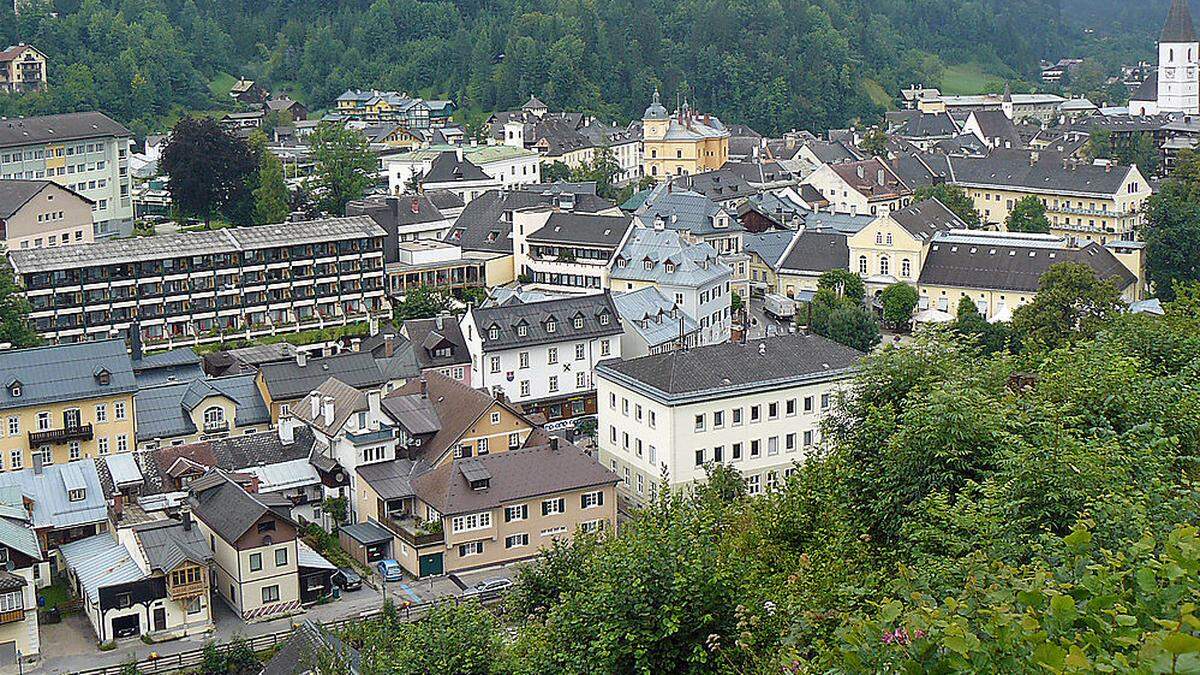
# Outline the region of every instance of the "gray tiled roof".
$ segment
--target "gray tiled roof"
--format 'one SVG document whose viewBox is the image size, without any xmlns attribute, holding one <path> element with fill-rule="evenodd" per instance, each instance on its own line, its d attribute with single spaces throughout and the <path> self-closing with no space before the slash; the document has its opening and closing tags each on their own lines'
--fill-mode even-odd
<svg viewBox="0 0 1200 675">
<path fill-rule="evenodd" d="M 327 436 L 334 436 L 339 433 L 353 414 L 368 409 L 368 399 L 366 394 L 334 377 L 329 377 L 292 409 L 292 415 L 298 420 L 320 431 Z M 333 399 L 333 417 L 327 421 L 323 415 L 325 398 Z M 323 403 L 318 408 L 318 414 L 313 416 L 311 400 L 314 396 Z"/>
<path fill-rule="evenodd" d="M 1159 41 L 1163 43 L 1193 43 L 1197 41 L 1188 5 L 1188 0 L 1173 0 Z"/>
<path fill-rule="evenodd" d="M 215 487 L 209 487 L 192 496 L 193 511 L 197 518 L 201 519 L 219 536 L 229 543 L 235 541 L 263 516 L 269 512 L 287 522 L 293 522 L 289 514 L 291 502 L 281 496 L 270 494 L 251 494 L 228 478 L 223 477 Z"/>
<path fill-rule="evenodd" d="M 184 562 L 189 561 L 203 566 L 211 559 L 213 554 L 209 545 L 198 528 L 193 525 L 186 530 L 182 522 L 171 519 L 163 520 L 133 527 L 150 569 L 166 574 Z"/>
<path fill-rule="evenodd" d="M 755 253 L 770 267 L 775 268 L 781 257 L 788 249 L 792 241 L 797 235 L 797 231 L 791 230 L 784 230 L 780 231 L 770 231 L 757 234 L 745 234 L 743 240 L 743 246 L 746 251 Z"/>
<path fill-rule="evenodd" d="M 1080 249 L 1038 247 L 987 243 L 957 243 L 947 240 L 943 235 L 934 239 L 921 269 L 919 283 L 923 285 L 1019 291 L 1034 293 L 1038 290 L 1040 277 L 1054 264 L 1066 262 L 1082 263 L 1091 267 L 1101 279 L 1112 280 L 1120 290 L 1137 281 L 1132 273 L 1104 247 L 1094 242 Z"/>
<path fill-rule="evenodd" d="M 458 245 L 465 251 L 477 251 L 512 254 L 512 212 L 519 209 L 555 203 L 556 197 L 550 186 L 536 186 L 547 190 L 489 190 L 466 204 L 445 241 Z M 580 213 L 594 213 L 611 207 L 612 203 L 593 194 L 576 191 L 574 211 Z"/>
<path fill-rule="evenodd" d="M 847 269 L 849 265 L 849 252 L 846 235 L 841 234 L 810 231 L 805 231 L 795 237 L 778 265 L 779 270 L 807 272 L 823 272 L 834 269 Z"/>
<path fill-rule="evenodd" d="M 137 441 L 143 441 L 189 435 L 197 432 L 191 414 L 204 398 L 211 396 L 222 396 L 234 401 L 236 412 L 235 423 L 238 427 L 270 423 L 270 413 L 255 383 L 255 377 L 252 373 L 211 379 L 201 379 L 140 389 L 135 396 L 134 402 L 138 424 Z"/>
<path fill-rule="evenodd" d="M 692 245 L 684 241 L 679 233 L 674 231 L 636 228 L 617 255 L 611 273 L 611 278 L 626 281 L 635 280 L 675 286 L 697 287 L 711 284 L 732 274 L 730 268 L 718 261 L 717 252 L 710 245 L 703 243 Z M 669 273 L 666 268 L 668 262 L 674 266 Z M 648 262 L 651 269 L 645 269 Z"/>
<path fill-rule="evenodd" d="M 758 192 L 749 182 L 738 173 L 732 170 L 720 169 L 711 171 L 683 176 L 672 179 L 672 183 L 676 189 L 683 189 L 702 194 L 715 202 L 725 202 L 747 198 Z"/>
<path fill-rule="evenodd" d="M 482 169 L 465 158 L 460 160 L 455 152 L 451 151 L 441 152 L 431 163 L 430 168 L 420 177 L 421 183 L 438 183 L 476 181 L 486 181 L 491 179 Z"/>
<path fill-rule="evenodd" d="M 383 411 L 412 435 L 434 434 L 441 430 L 441 422 L 433 405 L 429 399 L 418 394 L 392 395 L 383 399 L 382 404 Z"/>
<path fill-rule="evenodd" d="M 1021 138 L 1011 119 L 1000 110 L 979 110 L 971 113 L 974 117 L 984 137 L 990 140 L 998 139 L 1009 142 L 1012 147 L 1019 147 L 1021 143 Z"/>
<path fill-rule="evenodd" d="M 615 248 L 624 240 L 626 234 L 632 226 L 632 217 L 625 215 L 602 215 L 566 212 L 554 212 L 550 216 L 545 225 L 528 235 L 527 240 L 532 243 L 574 244 L 607 248 Z"/>
<path fill-rule="evenodd" d="M 711 234 L 742 231 L 742 226 L 731 213 L 705 195 L 698 192 L 663 184 L 652 189 L 634 213 L 645 227 L 653 227 L 655 221 L 660 217 L 668 229 L 690 232 L 697 237 Z M 729 222 L 728 228 L 716 228 L 715 222 L 718 215 L 723 213 Z M 746 193 L 747 198 L 753 193 Z"/>
<path fill-rule="evenodd" d="M 33 525 L 37 528 L 50 527 L 60 529 L 101 522 L 107 519 L 107 505 L 95 463 L 91 461 L 78 461 L 69 464 L 45 466 L 39 475 L 31 468 L 0 473 L 0 488 L 12 487 L 20 489 L 22 495 L 33 502 Z M 84 499 L 73 502 L 68 499 L 68 487 L 85 489 Z"/>
<path fill-rule="evenodd" d="M 1054 194 L 1112 195 L 1118 192 L 1132 168 L 1128 166 L 1110 167 L 1081 163 L 1064 164 L 1060 157 L 1052 154 L 1041 155 L 1038 162 L 1031 162 L 1028 152 L 994 151 L 986 157 L 947 157 L 943 159 L 949 166 L 949 181 L 956 185 L 989 186 L 1025 189 Z"/>
<path fill-rule="evenodd" d="M 648 286 L 632 292 L 614 295 L 613 299 L 626 330 L 635 332 L 651 347 L 668 343 L 680 338 L 682 333 L 686 335 L 699 331 L 699 326 L 696 320 L 681 309 L 655 286 Z"/>
<path fill-rule="evenodd" d="M 34 144 L 53 142 L 59 142 L 106 137 L 132 137 L 132 133 L 126 128 L 102 113 L 98 112 L 80 112 L 36 117 L 0 119 L 0 148 L 17 147 Z"/>
<path fill-rule="evenodd" d="M 263 668 L 260 675 L 294 675 L 320 672 L 332 664 L 331 670 L 348 675 L 358 675 L 361 671 L 361 658 L 358 651 L 344 643 L 332 633 L 313 621 L 306 621 L 291 633 L 291 637 Z"/>
<path fill-rule="evenodd" d="M 468 320 L 473 320 L 475 330 L 482 339 L 484 351 L 492 351 L 520 347 L 590 339 L 621 334 L 621 330 L 611 295 L 604 293 L 521 304 L 515 303 L 486 308 L 473 308 L 467 313 Z M 494 325 L 499 329 L 499 339 L 488 340 L 488 330 Z M 551 316 L 556 319 L 554 333 L 546 332 L 547 321 Z M 525 322 L 527 332 L 525 338 L 518 335 L 517 324 Z M 575 329 L 573 321 L 577 315 L 583 317 L 583 329 Z M 601 316 L 609 316 L 607 325 L 601 325 Z"/>
<path fill-rule="evenodd" d="M 416 358 L 422 369 L 470 364 L 470 356 L 461 332 L 458 315 L 441 318 L 439 329 L 437 318 L 406 320 L 401 330 L 413 344 Z M 447 342 L 452 348 L 451 356 L 437 357 L 430 350 L 433 346 Z"/>
<path fill-rule="evenodd" d="M 723 343 L 647 356 L 625 361 L 609 360 L 596 365 L 596 375 L 636 389 L 648 396 L 667 403 L 679 403 L 689 400 L 730 397 L 747 392 L 843 377 L 856 370 L 863 353 L 819 336 L 799 333 L 740 343 Z"/>
<path fill-rule="evenodd" d="M 241 227 L 122 239 L 116 239 L 64 247 L 14 250 L 9 253 L 14 268 L 21 273 L 77 268 L 97 265 L 229 252 L 350 239 L 385 236 L 386 232 L 367 215 L 247 227 Z"/>
<path fill-rule="evenodd" d="M 272 400 L 288 400 L 304 397 L 332 376 L 352 387 L 361 389 L 378 387 L 385 383 L 386 379 L 370 353 L 348 352 L 328 357 L 308 359 L 305 366 L 300 366 L 294 361 L 264 364 L 260 371 Z"/>
<path fill-rule="evenodd" d="M 119 339 L 113 339 L 0 352 L 0 409 L 6 409 L 132 393 L 136 388 L 132 366 L 123 341 Z M 101 385 L 98 375 L 102 368 L 109 373 L 109 384 Z M 12 397 L 13 382 L 20 382 L 20 397 Z"/>
<path fill-rule="evenodd" d="M 22 180 L 6 179 L 0 181 L 0 220 L 10 218 L 45 188 L 57 184 L 47 180 Z M 91 200 L 70 190 L 63 186 L 57 186 L 62 190 L 77 197 L 86 203 L 91 204 Z"/>
<path fill-rule="evenodd" d="M 151 494 L 175 489 L 168 472 L 177 461 L 185 460 L 204 467 L 215 467 L 227 471 L 240 471 L 252 467 L 269 465 L 310 458 L 314 443 L 314 433 L 306 426 L 299 426 L 293 432 L 293 443 L 284 444 L 277 433 L 269 432 L 232 436 L 222 439 L 179 446 L 171 446 L 137 453 L 139 464 L 145 479 L 143 494 Z"/>
<path fill-rule="evenodd" d="M 933 198 L 914 203 L 904 208 L 891 212 L 890 217 L 916 238 L 925 242 L 933 237 L 936 232 L 958 229 L 966 229 L 966 224 L 936 198 Z"/>
<path fill-rule="evenodd" d="M 394 461 L 363 465 L 356 468 L 356 472 L 363 480 L 367 482 L 380 498 L 385 500 L 409 498 L 415 495 L 411 481 L 417 474 L 419 466 L 411 460 L 405 459 L 398 459 Z"/>
</svg>

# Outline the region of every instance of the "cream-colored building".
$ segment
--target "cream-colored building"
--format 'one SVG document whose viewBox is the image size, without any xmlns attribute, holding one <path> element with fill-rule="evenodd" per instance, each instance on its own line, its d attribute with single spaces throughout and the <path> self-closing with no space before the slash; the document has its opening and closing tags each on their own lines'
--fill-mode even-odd
<svg viewBox="0 0 1200 675">
<path fill-rule="evenodd" d="M 873 157 L 865 160 L 821 165 L 803 180 L 802 185 L 809 185 L 816 189 L 830 204 L 834 211 L 854 215 L 883 215 L 912 203 L 913 191 L 895 172 L 891 166 L 878 158 Z"/>
<path fill-rule="evenodd" d="M 93 201 L 50 180 L 0 180 L 0 241 L 6 249 L 44 248 L 94 242 Z"/>
<path fill-rule="evenodd" d="M 135 417 L 134 394 L 137 388 L 130 360 L 122 340 L 116 339 L 0 352 L 0 450 L 0 466 L 7 471 L 40 465 L 59 464 L 133 450 L 135 442 Z"/>
<path fill-rule="evenodd" d="M 846 237 L 850 269 L 863 277 L 869 294 L 880 292 L 892 283 L 901 282 L 915 285 L 922 270 L 930 242 L 937 232 L 966 228 L 965 224 L 938 200 L 931 199 L 919 202 L 877 218 L 859 232 Z"/>
<path fill-rule="evenodd" d="M 206 378 L 141 387 L 135 395 L 134 401 L 137 418 L 137 446 L 143 450 L 201 442 L 241 435 L 249 435 L 270 431 L 272 424 L 271 414 L 257 387 L 254 373 L 216 378 Z"/>
<path fill-rule="evenodd" d="M 661 103 L 656 89 L 652 103 L 645 111 L 642 122 L 642 149 L 643 175 L 651 177 L 660 182 L 664 182 L 675 176 L 690 175 L 720 169 L 729 159 L 729 145 L 730 133 L 718 118 L 710 115 L 694 113 L 686 104 L 672 116 Z"/>
<path fill-rule="evenodd" d="M 37 536 L 25 520 L 5 517 L 0 525 L 0 552 L 6 569 L 0 572 L 0 665 L 9 666 L 16 662 L 18 653 L 25 660 L 35 659 L 41 651 L 38 617 L 35 573 L 33 569 L 41 564 L 43 556 Z"/>
<path fill-rule="evenodd" d="M 22 43 L 0 51 L 0 91 L 11 93 L 19 93 L 45 90 L 47 84 L 47 56 L 39 50 L 29 45 Z"/>
<path fill-rule="evenodd" d="M 249 622 L 273 619 L 302 611 L 297 560 L 297 525 L 288 514 L 292 505 L 290 500 L 271 493 L 257 494 L 249 492 L 230 477 L 217 471 L 191 482 L 191 506 L 198 527 L 208 540 L 213 552 L 213 581 L 217 595 L 244 620 Z"/>
</svg>

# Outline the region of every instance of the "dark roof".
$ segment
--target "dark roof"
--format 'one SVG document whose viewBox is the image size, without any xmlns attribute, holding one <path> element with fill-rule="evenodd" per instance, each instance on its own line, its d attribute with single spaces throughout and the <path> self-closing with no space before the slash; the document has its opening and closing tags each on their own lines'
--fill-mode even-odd
<svg viewBox="0 0 1200 675">
<path fill-rule="evenodd" d="M 1197 41 L 1188 5 L 1188 0 L 1173 0 L 1168 16 L 1159 40 L 1162 43 L 1192 43 Z"/>
<path fill-rule="evenodd" d="M 485 352 L 520 347 L 588 339 L 621 334 L 616 310 L 609 292 L 599 294 L 561 298 L 529 303 L 512 302 L 501 306 L 471 308 L 468 315 L 481 339 Z M 488 339 L 488 331 L 494 324 L 499 330 L 499 336 L 496 340 Z M 547 332 L 547 319 L 556 318 L 554 333 Z M 583 328 L 575 329 L 573 319 L 578 315 L 583 317 Z M 524 322 L 527 332 L 523 338 L 518 333 L 517 326 Z M 599 317 L 608 315 L 607 324 L 601 324 Z"/>
<path fill-rule="evenodd" d="M 995 142 L 998 138 L 1001 142 L 1007 141 L 1011 147 L 1021 147 L 1021 138 L 1019 132 L 1009 117 L 999 110 L 978 110 L 971 113 L 984 137 L 990 141 Z"/>
<path fill-rule="evenodd" d="M 50 186 L 55 186 L 87 203 L 92 204 L 92 200 L 52 181 L 44 180 L 25 180 L 7 179 L 0 181 L 0 220 L 11 218 L 17 212 L 44 189 Z"/>
<path fill-rule="evenodd" d="M 759 391 L 774 384 L 793 385 L 800 382 L 819 380 L 847 373 L 856 368 L 863 353 L 817 335 L 797 333 L 741 343 L 719 343 L 688 350 L 678 350 L 624 361 L 610 360 L 597 365 L 596 374 L 642 391 L 653 398 L 668 401 L 706 396 L 728 396 L 752 390 Z"/>
<path fill-rule="evenodd" d="M 309 457 L 314 444 L 313 432 L 306 426 L 296 426 L 293 432 L 293 443 L 284 444 L 276 432 L 267 432 L 229 437 L 222 439 L 178 446 L 171 446 L 138 453 L 138 459 L 141 470 L 145 478 L 147 494 L 175 490 L 176 485 L 169 472 L 178 463 L 189 464 L 194 467 L 218 468 L 227 471 L 238 471 L 257 466 L 280 463 Z"/>
<path fill-rule="evenodd" d="M 130 360 L 123 340 L 111 339 L 7 351 L 0 352 L 0 409 L 21 407 L 132 393 L 137 388 Z M 13 385 L 20 383 L 20 397 L 12 397 Z M 108 384 L 101 384 L 102 377 L 107 372 Z"/>
<path fill-rule="evenodd" d="M 272 400 L 288 400 L 304 397 L 332 376 L 352 387 L 360 389 L 379 387 L 386 382 L 386 378 L 378 366 L 372 354 L 360 352 L 349 352 L 327 357 L 307 359 L 306 365 L 300 366 L 293 360 L 284 362 L 264 364 L 260 370 L 268 392 Z"/>
<path fill-rule="evenodd" d="M 182 563 L 188 561 L 204 566 L 212 557 L 212 550 L 198 528 L 194 526 L 186 528 L 181 521 L 169 519 L 136 526 L 134 530 L 151 570 L 168 573 Z"/>
<path fill-rule="evenodd" d="M 436 433 L 441 430 L 441 423 L 438 417 L 437 412 L 429 398 L 423 397 L 419 394 L 389 396 L 383 400 L 382 407 L 391 418 L 399 424 L 413 436 Z"/>
<path fill-rule="evenodd" d="M 368 398 L 366 394 L 342 382 L 334 377 L 329 377 L 302 400 L 291 412 L 292 416 L 328 436 L 334 436 L 339 433 L 353 414 L 368 409 Z M 323 406 L 327 398 L 332 400 L 334 413 L 331 419 L 327 422 L 323 414 Z M 317 407 L 317 415 L 313 416 L 311 400 L 314 396 L 323 404 Z"/>
<path fill-rule="evenodd" d="M 862 154 L 846 143 L 841 141 L 830 142 L 817 140 L 807 142 L 806 147 L 824 164 L 832 164 L 857 161 L 863 158 Z"/>
<path fill-rule="evenodd" d="M 0 148 L 17 147 L 34 144 L 104 137 L 132 137 L 132 133 L 122 125 L 100 112 L 80 112 L 34 117 L 0 120 Z"/>
<path fill-rule="evenodd" d="M 440 153 L 432 162 L 429 169 L 420 177 L 421 183 L 439 183 L 473 181 L 484 181 L 492 179 L 480 168 L 465 158 L 460 160 L 455 151 L 446 151 Z"/>
<path fill-rule="evenodd" d="M 446 240 L 461 247 L 465 251 L 480 251 L 513 254 L 513 243 L 511 237 L 513 211 L 534 206 L 555 204 L 558 192 L 548 185 L 540 185 L 527 189 L 510 191 L 504 190 L 490 190 L 470 201 L 462 210 Z M 575 203 L 573 211 L 580 213 L 594 213 L 612 207 L 613 203 L 592 193 L 573 191 Z"/>
<path fill-rule="evenodd" d="M 780 270 L 795 270 L 807 272 L 823 272 L 833 269 L 847 269 L 849 262 L 849 253 L 846 235 L 831 233 L 804 231 L 795 237 L 779 265 Z"/>
<path fill-rule="evenodd" d="M 891 212 L 889 216 L 917 239 L 925 241 L 932 237 L 935 232 L 956 229 L 966 229 L 967 225 L 954 213 L 935 198 L 912 203 L 907 207 Z"/>
<path fill-rule="evenodd" d="M 896 133 L 905 138 L 924 138 L 950 136 L 955 135 L 959 129 L 957 125 L 948 113 L 923 113 L 919 111 L 911 111 L 916 113 L 908 118 L 906 122 Z"/>
<path fill-rule="evenodd" d="M 423 378 L 426 389 L 426 396 L 437 418 L 439 430 L 424 446 L 421 453 L 433 463 L 447 450 L 454 447 L 474 422 L 496 402 L 492 396 L 480 390 L 473 389 L 458 381 L 446 377 L 435 371 L 426 374 Z M 408 417 L 412 407 L 392 400 L 402 398 L 411 401 L 408 397 L 420 394 L 421 381 L 410 381 L 383 399 L 383 411 L 401 424 L 415 420 L 427 425 L 426 412 L 415 418 Z"/>
<path fill-rule="evenodd" d="M 409 498 L 415 495 L 411 481 L 417 473 L 419 464 L 407 459 L 398 459 L 393 461 L 362 465 L 357 467 L 356 471 L 361 479 L 365 481 L 380 498 L 385 500 Z"/>
<path fill-rule="evenodd" d="M 554 212 L 550 216 L 545 225 L 536 231 L 529 234 L 527 238 L 529 242 L 545 242 L 571 244 L 584 246 L 588 245 L 615 249 L 624 239 L 633 222 L 632 216 L 626 215 L 601 215 L 566 212 Z"/>
<path fill-rule="evenodd" d="M 347 645 L 333 634 L 313 621 L 306 621 L 295 629 L 288 640 L 263 668 L 260 675 L 298 675 L 322 672 L 328 667 L 334 672 L 356 675 L 361 672 L 361 660 L 358 651 Z"/>
<path fill-rule="evenodd" d="M 1130 101 L 1152 101 L 1157 102 L 1158 96 L 1158 76 L 1156 71 L 1144 80 L 1130 97 Z"/>
<path fill-rule="evenodd" d="M 675 178 L 670 182 L 677 188 L 683 188 L 703 195 L 715 202 L 721 202 L 751 197 L 758 192 L 748 181 L 735 171 L 722 168 L 717 170 L 683 176 Z"/>
<path fill-rule="evenodd" d="M 255 376 L 250 373 L 219 378 L 209 379 L 200 378 L 172 384 L 140 388 L 135 395 L 134 401 L 137 423 L 137 441 L 143 441 L 189 435 L 197 432 L 192 416 L 193 411 L 206 398 L 212 396 L 224 397 L 234 402 L 236 411 L 234 425 L 239 427 L 271 423 L 270 413 L 255 383 Z"/>
<path fill-rule="evenodd" d="M 1136 281 L 1134 275 L 1104 247 L 1094 242 L 1080 249 L 1053 248 L 994 244 L 982 241 L 975 243 L 935 240 L 931 245 L 920 273 L 919 284 L 924 285 L 1018 291 L 1034 293 L 1038 290 L 1040 277 L 1054 264 L 1066 262 L 1084 263 L 1091 267 L 1100 279 L 1113 280 L 1117 287 L 1123 290 Z"/>
<path fill-rule="evenodd" d="M 859 161 L 836 164 L 829 166 L 845 183 L 868 198 L 880 198 L 889 199 L 910 192 L 911 188 L 905 185 L 893 171 L 890 166 L 877 157 Z"/>
<path fill-rule="evenodd" d="M 368 521 L 359 523 L 347 524 L 340 527 L 339 531 L 345 533 L 357 542 L 365 545 L 388 542 L 392 540 L 393 534 L 376 523 Z M 292 675 L 292 671 L 286 671 L 288 675 Z"/>
<path fill-rule="evenodd" d="M 286 522 L 293 522 L 290 516 L 291 502 L 280 495 L 249 493 L 229 477 L 214 471 L 206 476 L 219 476 L 220 480 L 213 485 L 193 483 L 194 493 L 191 499 L 193 513 L 227 542 L 235 541 L 263 516 L 270 513 Z"/>
<path fill-rule="evenodd" d="M 401 227 L 431 223 L 448 220 L 427 195 L 407 195 L 391 195 L 375 196 L 351 202 L 346 207 L 346 215 L 369 215 L 387 234 L 385 241 L 385 262 L 392 263 L 400 260 L 397 246 L 399 239 L 398 232 Z"/>
<path fill-rule="evenodd" d="M 517 449 L 445 463 L 413 480 L 413 489 L 419 497 L 445 515 L 475 512 L 525 499 L 594 487 L 614 485 L 620 480 L 618 476 L 576 446 L 560 440 L 557 451 L 547 445 Z M 472 489 L 468 476 L 488 479 L 488 488 L 480 490 Z"/>
<path fill-rule="evenodd" d="M 957 184 L 1017 187 L 1052 193 L 1085 193 L 1110 195 L 1118 192 L 1131 170 L 1129 166 L 1101 166 L 1077 162 L 1064 163 L 1060 157 L 1052 153 L 1042 153 L 1037 162 L 1031 162 L 1029 152 L 995 150 L 986 157 L 946 157 L 952 173 L 950 182 Z"/>
<path fill-rule="evenodd" d="M 413 344 L 414 353 L 422 370 L 448 366 L 470 364 L 470 355 L 463 337 L 457 316 L 445 316 L 447 317 L 408 320 L 404 322 L 401 331 Z M 440 346 L 451 346 L 450 356 L 435 356 L 433 350 Z"/>
</svg>

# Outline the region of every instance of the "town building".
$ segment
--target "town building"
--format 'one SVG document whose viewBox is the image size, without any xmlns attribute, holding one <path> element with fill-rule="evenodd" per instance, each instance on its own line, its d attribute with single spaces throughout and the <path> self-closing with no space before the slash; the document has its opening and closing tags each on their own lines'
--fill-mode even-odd
<svg viewBox="0 0 1200 675">
<path fill-rule="evenodd" d="M 0 179 L 51 180 L 91 200 L 95 239 L 131 235 L 133 223 L 133 212 L 129 158 L 133 133 L 99 111 L 0 120 Z"/>
<path fill-rule="evenodd" d="M 610 215 L 563 212 L 547 206 L 539 206 L 513 213 L 513 239 L 514 263 L 519 279 L 530 289 L 571 294 L 600 292 L 609 287 L 610 265 L 616 252 L 624 246 L 634 230 L 632 218 L 627 215 Z"/>
<path fill-rule="evenodd" d="M 22 93 L 46 90 L 47 85 L 47 56 L 31 45 L 21 43 L 0 51 L 0 91 L 8 93 Z"/>
<path fill-rule="evenodd" d="M 1196 36 L 1187 0 L 1173 0 L 1162 32 L 1158 42 L 1158 68 L 1149 75 L 1132 95 L 1129 102 L 1129 112 L 1134 115 L 1154 115 L 1162 113 L 1197 114 L 1200 110 L 1200 40 Z"/>
<path fill-rule="evenodd" d="M 0 465 L 5 471 L 16 471 L 28 467 L 57 465 L 88 458 L 129 451 L 134 448 L 136 423 L 134 395 L 137 388 L 130 360 L 120 339 L 0 352 L 0 376 L 4 389 L 0 396 L 0 416 L 7 441 Z"/>
<path fill-rule="evenodd" d="M 700 324 L 655 286 L 645 286 L 638 290 L 614 293 L 613 298 L 622 325 L 621 348 L 622 357 L 627 359 L 679 349 L 691 348 L 700 345 Z"/>
<path fill-rule="evenodd" d="M 269 431 L 272 421 L 270 411 L 256 385 L 256 377 L 250 373 L 219 378 L 200 378 L 139 388 L 134 398 L 137 447 L 143 451 L 170 445 L 181 445 L 224 438 L 234 435 L 248 435 Z"/>
<path fill-rule="evenodd" d="M 455 109 L 454 102 L 446 100 L 427 100 L 410 96 L 406 93 L 391 91 L 349 89 L 335 99 L 335 109 L 333 114 L 337 119 L 373 122 L 394 122 L 412 129 L 427 129 L 431 127 L 443 127 L 448 124 Z"/>
<path fill-rule="evenodd" d="M 696 114 L 686 103 L 673 115 L 662 105 L 656 88 L 651 104 L 642 117 L 643 171 L 642 175 L 651 177 L 660 182 L 666 181 L 675 176 L 689 175 L 721 168 L 729 159 L 729 145 L 730 133 L 719 119 L 709 114 Z"/>
<path fill-rule="evenodd" d="M 912 189 L 897 175 L 889 164 L 876 157 L 864 160 L 822 165 L 804 179 L 803 184 L 811 185 L 829 201 L 833 209 L 839 213 L 881 215 L 908 205 L 912 198 Z"/>
<path fill-rule="evenodd" d="M 350 217 L 182 233 L 65 247 L 9 251 L 9 258 L 19 283 L 32 308 L 30 321 L 45 340 L 62 343 L 103 338 L 115 334 L 127 335 L 136 322 L 147 346 L 170 347 L 220 341 L 232 337 L 248 339 L 285 332 L 349 324 L 388 313 L 384 284 L 384 232 L 370 217 Z"/>
<path fill-rule="evenodd" d="M 825 272 L 835 269 L 845 269 L 849 258 L 847 238 L 844 234 L 806 229 L 795 233 L 775 262 L 760 270 L 762 278 L 767 282 L 772 292 L 800 300 L 810 300 L 817 289 L 820 276 Z M 774 283 L 769 282 L 773 275 Z"/>
<path fill-rule="evenodd" d="M 491 136 L 505 145 L 536 151 L 541 155 L 543 166 L 559 162 L 572 169 L 592 163 L 602 150 L 606 150 L 618 169 L 613 181 L 620 183 L 635 180 L 641 176 L 641 135 L 635 125 L 624 127 L 604 124 L 581 113 L 564 112 L 554 113 L 534 95 L 520 110 L 495 112 L 488 120 Z"/>
<path fill-rule="evenodd" d="M 240 103 L 251 105 L 260 105 L 266 102 L 270 98 L 270 94 L 263 86 L 252 80 L 240 76 L 231 87 L 229 93 L 231 98 Z"/>
<path fill-rule="evenodd" d="M 439 316 L 434 318 L 405 320 L 399 332 L 411 342 L 422 374 L 436 372 L 451 379 L 472 387 L 471 356 L 460 328 L 460 316 Z"/>
<path fill-rule="evenodd" d="M 655 287 L 681 311 L 694 319 L 699 328 L 696 336 L 700 345 L 724 342 L 729 339 L 732 320 L 731 311 L 731 269 L 719 260 L 717 252 L 706 243 L 689 244 L 679 232 L 666 229 L 663 220 L 656 220 L 655 228 L 635 228 L 611 262 L 610 287 L 615 292 L 627 292 L 649 287 Z"/>
<path fill-rule="evenodd" d="M 271 418 L 275 422 L 293 415 L 297 404 L 331 377 L 351 387 L 365 391 L 372 390 L 383 393 L 389 383 L 388 377 L 381 369 L 376 357 L 371 352 L 346 352 L 312 359 L 303 351 L 297 351 L 291 360 L 265 363 L 259 368 L 256 377 L 258 388 L 271 413 Z"/>
<path fill-rule="evenodd" d="M 848 249 L 842 263 L 861 276 L 869 292 L 877 294 L 893 283 L 902 282 L 915 285 L 920 276 L 931 241 L 937 233 L 953 230 L 966 230 L 966 224 L 937 199 L 930 199 L 918 202 L 875 219 L 863 229 L 845 238 Z"/>
<path fill-rule="evenodd" d="M 622 477 L 622 489 L 635 503 L 646 503 L 658 491 L 663 473 L 667 472 L 672 489 L 705 480 L 707 464 L 726 464 L 742 472 L 753 495 L 776 486 L 822 442 L 821 423 L 856 372 L 862 353 L 819 336 L 800 333 L 740 343 L 726 343 L 666 352 L 623 361 L 610 360 L 597 365 L 599 461 Z"/>
<path fill-rule="evenodd" d="M 605 293 L 527 302 L 514 297 L 502 304 L 488 307 L 469 307 L 461 322 L 461 330 L 471 355 L 472 386 L 486 391 L 500 392 L 510 401 L 521 404 L 527 414 L 541 413 L 549 423 L 595 414 L 595 387 L 592 374 L 596 364 L 604 360 L 620 358 L 620 323 L 610 295 Z"/>
<path fill-rule="evenodd" d="M 425 190 L 450 190 L 468 202 L 490 189 L 513 188 L 541 183 L 540 157 L 536 152 L 506 145 L 436 145 L 426 148 L 387 155 L 382 158 L 388 181 L 389 193 L 399 195 L 410 191 L 415 179 Z"/>
<path fill-rule="evenodd" d="M 0 499 L 6 508 L 4 515 L 0 517 L 0 551 L 5 569 L 0 572 L 0 665 L 11 666 L 19 660 L 35 660 L 41 652 L 38 616 L 37 581 L 39 570 L 45 557 L 18 492 L 7 490 Z"/>
<path fill-rule="evenodd" d="M 93 201 L 50 180 L 0 179 L 0 243 L 8 250 L 92 243 L 95 239 L 92 208 Z"/>
<path fill-rule="evenodd" d="M 25 513 L 37 537 L 41 550 L 47 552 L 64 544 L 104 532 L 108 526 L 108 503 L 95 461 L 77 461 L 58 465 L 43 465 L 36 463 L 30 468 L 0 473 L 0 502 Z M 59 571 L 56 562 L 52 559 L 37 565 L 33 576 L 39 588 L 51 584 L 53 575 Z"/>
<path fill-rule="evenodd" d="M 290 501 L 277 495 L 252 493 L 219 470 L 190 482 L 190 505 L 197 528 L 208 542 L 213 552 L 212 584 L 216 593 L 239 617 L 248 622 L 274 619 L 301 611 L 298 568 L 298 526 L 289 514 Z"/>
</svg>

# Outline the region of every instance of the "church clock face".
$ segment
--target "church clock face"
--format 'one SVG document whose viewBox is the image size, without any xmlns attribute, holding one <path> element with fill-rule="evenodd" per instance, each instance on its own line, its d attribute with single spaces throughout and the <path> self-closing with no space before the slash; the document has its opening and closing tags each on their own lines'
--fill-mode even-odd
<svg viewBox="0 0 1200 675">
<path fill-rule="evenodd" d="M 1164 73 L 1167 78 L 1173 78 L 1175 73 L 1175 68 L 1171 67 L 1167 67 L 1164 69 Z"/>
</svg>

